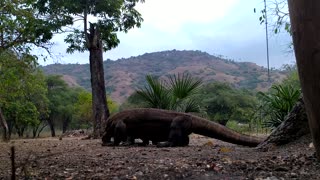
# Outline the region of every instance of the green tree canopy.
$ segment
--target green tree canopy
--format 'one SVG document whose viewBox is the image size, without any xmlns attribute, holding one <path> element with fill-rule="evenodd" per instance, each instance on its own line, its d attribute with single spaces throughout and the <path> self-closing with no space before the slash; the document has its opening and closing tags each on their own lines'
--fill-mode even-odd
<svg viewBox="0 0 320 180">
<path fill-rule="evenodd" d="M 37 0 L 2 0 L 0 3 L 0 52 L 13 48 L 17 50 L 26 50 L 29 52 L 32 46 L 33 45 L 41 47 L 46 47 L 55 32 L 59 31 L 61 27 L 71 23 L 72 19 L 68 17 L 62 18 L 55 18 L 53 15 L 49 16 L 43 16 L 34 6 L 37 2 Z"/>
<path fill-rule="evenodd" d="M 44 78 L 44 76 L 41 71 L 34 66 L 33 57 L 29 55 L 22 55 L 21 57 L 17 57 L 15 53 L 11 51 L 8 51 L 0 53 L 0 75 L 1 79 L 0 94 L 0 106 L 3 107 L 5 116 L 8 120 L 9 128 L 9 133 L 11 133 L 14 126 L 21 137 L 24 131 L 28 126 L 32 127 L 36 127 L 40 122 L 40 116 L 45 116 L 48 112 L 48 100 L 45 93 L 47 93 Z"/>
<path fill-rule="evenodd" d="M 118 45 L 120 41 L 118 38 L 116 33 L 122 31 L 126 32 L 133 27 L 141 25 L 142 19 L 140 13 L 135 9 L 135 5 L 140 1 L 143 2 L 143 0 L 102 0 L 98 1 L 88 0 L 77 0 L 79 1 L 69 0 L 60 1 L 52 0 L 38 0 L 35 6 L 39 11 L 40 14 L 44 16 L 50 14 L 54 14 L 56 19 L 61 19 L 61 24 L 71 24 L 76 26 L 70 28 L 70 27 L 63 29 L 68 34 L 65 40 L 69 45 L 67 52 L 71 53 L 75 51 L 79 51 L 82 52 L 87 50 L 93 45 L 89 43 L 90 36 L 89 29 L 88 24 L 91 28 L 99 29 L 99 38 L 101 38 L 104 51 L 110 50 Z M 82 25 L 80 29 L 77 26 L 79 21 L 83 21 Z"/>
<path fill-rule="evenodd" d="M 78 97 L 76 102 L 74 105 L 75 109 L 74 114 L 74 118 L 73 116 L 71 128 L 87 128 L 92 127 L 93 121 L 92 116 L 93 118 L 92 111 L 92 95 L 91 93 L 84 90 L 81 90 L 78 95 Z M 112 101 L 110 97 L 107 99 L 107 103 L 111 114 L 116 113 L 118 110 L 118 106 L 116 102 Z"/>
<path fill-rule="evenodd" d="M 198 94 L 200 94 L 198 98 L 202 100 L 201 106 L 209 117 L 211 119 L 220 123 L 221 124 L 226 125 L 228 121 L 232 120 L 239 122 L 246 123 L 250 122 L 252 114 L 254 113 L 254 109 L 256 105 L 256 100 L 252 93 L 248 91 L 234 88 L 228 84 L 219 82 L 216 82 L 205 85 Z"/>
<path fill-rule="evenodd" d="M 56 135 L 55 130 L 55 126 L 57 123 L 57 121 L 65 126 L 70 122 L 72 118 L 72 114 L 74 110 L 73 104 L 75 103 L 77 99 L 77 95 L 75 91 L 73 89 L 69 88 L 65 81 L 64 81 L 60 75 L 52 75 L 47 77 L 46 82 L 47 82 L 49 105 L 50 113 L 48 119 L 48 123 L 51 131 L 51 135 L 54 137 Z M 66 127 L 63 127 L 63 130 L 66 130 Z"/>
<path fill-rule="evenodd" d="M 48 50 L 48 45 L 50 45 L 50 40 L 55 32 L 59 31 L 61 27 L 71 23 L 72 19 L 67 17 L 65 18 L 56 18 L 54 14 L 43 15 L 34 5 L 39 1 L 35 0 L 2 0 L 0 3 L 0 51 L 1 61 L 11 60 L 15 61 L 16 56 L 22 61 L 27 60 L 26 64 L 29 65 L 31 60 L 35 64 L 37 59 L 36 56 L 30 56 L 30 49 L 36 46 L 44 48 Z M 0 104 L 0 124 L 4 129 L 4 139 L 9 140 L 8 131 L 8 126 L 3 115 L 4 111 L 2 112 L 3 104 Z M 0 81 L 0 87 L 9 86 L 8 81 Z M 14 75 L 6 73 L 7 78 L 10 76 L 14 83 Z M 19 74 L 24 72 L 23 68 L 14 70 L 12 71 L 18 71 Z M 3 57 L 8 55 L 15 57 L 6 59 Z M 19 86 L 17 87 L 11 87 L 20 91 Z M 19 65 L 24 64 L 21 61 Z M 26 81 L 25 84 L 31 84 Z M 3 76 L 4 72 L 0 72 Z M 16 65 L 16 62 L 11 63 Z"/>
</svg>

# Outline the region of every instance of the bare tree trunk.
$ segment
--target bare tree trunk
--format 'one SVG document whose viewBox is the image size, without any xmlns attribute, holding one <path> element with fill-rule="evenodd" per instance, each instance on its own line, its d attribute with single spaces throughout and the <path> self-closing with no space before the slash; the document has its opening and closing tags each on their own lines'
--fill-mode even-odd
<svg viewBox="0 0 320 180">
<path fill-rule="evenodd" d="M 48 122 L 49 127 L 51 132 L 51 136 L 54 137 L 56 136 L 55 131 L 53 120 L 52 121 L 51 117 L 49 117 Z"/>
<path fill-rule="evenodd" d="M 68 124 L 68 120 L 64 120 L 62 126 L 62 133 L 65 133 L 67 130 Z"/>
<path fill-rule="evenodd" d="M 320 160 L 320 0 L 288 0 L 290 18 L 293 37 L 294 46 L 298 69 L 306 110 L 308 116 L 308 120 L 318 160 Z"/>
<path fill-rule="evenodd" d="M 90 63 L 91 81 L 92 92 L 93 112 L 93 126 L 94 124 L 93 133 L 93 137 L 96 138 L 101 137 L 103 133 L 106 121 L 109 116 L 109 111 L 107 106 L 105 84 L 104 78 L 103 57 L 103 48 L 98 29 L 92 24 L 90 24 L 90 32 L 88 40 L 89 40 Z"/>
<path fill-rule="evenodd" d="M 13 131 L 14 123 L 12 121 L 8 121 L 7 123 L 8 129 L 8 134 L 10 140 L 11 138 L 11 136 Z"/>
<path fill-rule="evenodd" d="M 3 129 L 3 139 L 4 141 L 8 141 L 9 140 L 8 127 L 7 123 L 2 112 L 1 107 L 0 110 L 0 124 Z"/>
<path fill-rule="evenodd" d="M 71 115 L 68 115 L 65 117 L 64 118 L 62 126 L 62 133 L 65 133 L 66 132 L 68 128 L 72 118 Z"/>
<path fill-rule="evenodd" d="M 44 124 L 39 130 L 37 136 L 38 138 L 40 135 L 40 134 L 43 130 L 48 124 Z"/>
</svg>

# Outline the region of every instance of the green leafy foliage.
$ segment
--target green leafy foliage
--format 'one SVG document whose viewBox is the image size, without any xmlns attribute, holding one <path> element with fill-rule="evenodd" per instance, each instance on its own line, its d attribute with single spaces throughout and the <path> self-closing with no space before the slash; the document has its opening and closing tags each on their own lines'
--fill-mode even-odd
<svg viewBox="0 0 320 180">
<path fill-rule="evenodd" d="M 266 13 L 268 13 L 270 14 L 272 18 L 270 18 L 269 17 L 268 22 L 271 22 L 273 28 L 273 32 L 276 34 L 280 33 L 282 31 L 280 30 L 285 30 L 287 32 L 291 35 L 291 24 L 289 18 L 289 14 L 288 9 L 287 0 L 272 0 L 270 4 L 268 0 L 268 2 L 267 9 L 263 9 L 260 11 L 260 15 L 261 14 L 259 18 L 260 24 L 261 24 L 265 23 L 266 19 Z M 256 13 L 256 8 L 254 8 L 254 13 Z"/>
<path fill-rule="evenodd" d="M 137 92 L 134 92 L 133 94 L 129 96 L 125 102 L 121 104 L 121 106 L 119 108 L 120 111 L 127 109 L 138 108 L 148 107 L 148 104 L 145 100 L 144 102 L 144 98 L 140 96 Z"/>
<path fill-rule="evenodd" d="M 137 2 L 143 2 L 143 0 L 102 0 L 98 1 L 94 0 L 83 0 L 75 1 L 67 0 L 63 1 L 49 0 L 38 0 L 36 7 L 42 15 L 55 15 L 56 19 L 71 19 L 72 21 L 71 26 L 77 21 L 82 21 L 82 31 L 78 28 L 73 27 L 63 32 L 72 32 L 64 39 L 69 45 L 67 49 L 67 53 L 73 53 L 74 51 L 78 51 L 82 52 L 86 50 L 90 51 L 89 62 L 90 62 L 91 82 L 93 97 L 93 109 L 95 120 L 94 118 L 93 131 L 94 137 L 98 137 L 101 136 L 104 130 L 101 124 L 107 119 L 110 114 L 106 102 L 104 102 L 105 97 L 104 76 L 104 70 L 102 65 L 103 61 L 103 52 L 111 49 L 117 46 L 120 42 L 117 36 L 117 32 L 126 32 L 130 29 L 141 25 L 142 19 L 140 13 L 134 8 Z M 51 124 L 52 137 L 55 135 Z"/>
<path fill-rule="evenodd" d="M 216 82 L 208 84 L 201 89 L 198 99 L 202 99 L 201 108 L 202 106 L 204 112 L 208 117 L 210 119 L 216 121 L 221 124 L 225 125 L 231 120 L 242 123 L 250 123 L 252 116 L 254 113 L 257 102 L 255 98 L 251 92 L 246 90 L 236 89 L 225 83 Z"/>
<path fill-rule="evenodd" d="M 91 126 L 92 126 L 92 97 L 90 93 L 85 91 L 83 91 L 79 93 L 77 102 L 75 104 L 75 115 L 71 123 L 71 128 L 79 129 L 80 128 L 87 128 Z"/>
<path fill-rule="evenodd" d="M 52 37 L 54 32 L 58 31 L 61 27 L 70 23 L 70 19 L 55 18 L 52 14 L 48 16 L 43 16 L 35 6 L 38 0 L 2 0 L 0 3 L 0 72 L 1 79 L 0 86 L 0 109 L 4 109 L 3 112 L 8 120 L 9 130 L 6 126 L 6 119 L 0 118 L 6 133 L 6 131 L 12 132 L 14 125 L 20 136 L 30 124 L 36 131 L 41 119 L 47 115 L 47 99 L 45 95 L 46 89 L 44 86 L 43 76 L 36 67 L 37 57 L 30 55 L 31 49 L 36 46 L 48 49 L 49 42 Z M 5 139 L 8 140 L 8 136 L 4 134 Z"/>
<path fill-rule="evenodd" d="M 77 129 L 88 128 L 92 127 L 93 119 L 92 121 L 93 116 L 92 111 L 92 94 L 84 90 L 81 90 L 78 95 L 77 100 L 74 105 L 75 110 L 74 113 L 72 121 L 70 127 L 72 129 Z M 108 107 L 111 114 L 113 114 L 117 112 L 118 111 L 118 107 L 117 103 L 113 101 L 109 96 L 107 100 Z"/>
<path fill-rule="evenodd" d="M 76 88 L 70 88 L 66 83 L 66 82 L 61 79 L 61 76 L 56 75 L 54 76 L 48 76 L 46 80 L 48 89 L 48 94 L 50 114 L 49 113 L 48 121 L 50 126 L 55 127 L 56 125 L 57 124 L 62 126 L 63 131 L 64 131 L 68 128 L 71 121 L 72 120 L 75 109 L 74 104 L 77 102 L 78 98 L 78 94 L 83 90 Z"/>
<path fill-rule="evenodd" d="M 60 1 L 52 0 L 38 0 L 34 7 L 37 8 L 42 15 L 50 15 L 55 14 L 54 19 L 61 19 L 61 23 L 72 25 L 76 22 L 83 21 L 83 29 L 81 30 L 77 28 L 68 28 L 67 32 L 72 32 L 66 36 L 65 40 L 69 45 L 67 52 L 70 53 L 77 51 L 83 52 L 91 46 L 88 41 L 89 33 L 88 34 L 89 26 L 93 27 L 99 31 L 99 37 L 102 41 L 104 51 L 110 50 L 118 45 L 120 41 L 117 36 L 116 32 L 122 31 L 126 32 L 135 26 L 140 27 L 142 20 L 140 13 L 135 9 L 135 5 L 139 2 L 143 2 L 143 0 L 102 0 L 98 1 L 86 0 L 77 0 L 79 1 L 69 0 Z"/>
<path fill-rule="evenodd" d="M 229 128 L 241 133 L 245 133 L 252 132 L 252 127 L 251 129 L 250 124 L 246 124 L 240 123 L 234 120 L 230 120 L 232 121 L 228 121 L 226 125 Z"/>
<path fill-rule="evenodd" d="M 45 47 L 49 42 L 52 37 L 54 32 L 58 31 L 60 27 L 69 24 L 71 19 L 54 18 L 54 16 L 42 16 L 40 12 L 35 8 L 36 0 L 2 0 L 0 3 L 0 51 L 3 51 L 14 48 L 17 50 L 22 50 L 26 52 L 30 51 L 32 46 L 29 45 L 35 45 L 41 47 Z"/>
<path fill-rule="evenodd" d="M 35 128 L 42 122 L 41 118 L 47 116 L 48 112 L 48 100 L 46 95 L 47 91 L 44 79 L 44 76 L 41 71 L 35 67 L 33 57 L 25 54 L 19 57 L 13 51 L 7 51 L 0 53 L 0 75 L 1 79 L 0 84 L 0 105 L 3 109 L 4 114 L 8 122 L 10 134 L 14 129 L 18 132 L 19 136 L 22 136 L 24 132 L 28 127 Z"/>
<path fill-rule="evenodd" d="M 286 78 L 283 80 L 282 84 L 285 85 L 290 85 L 295 89 L 301 89 L 301 88 L 298 72 L 296 64 L 290 65 L 286 64 L 288 65 L 283 65 L 283 67 L 282 67 L 287 74 L 288 74 Z"/>
<path fill-rule="evenodd" d="M 270 90 L 266 93 L 260 92 L 257 94 L 260 101 L 259 106 L 257 109 L 257 116 L 263 117 L 262 122 L 264 126 L 272 129 L 276 127 L 281 124 L 285 117 L 292 109 L 301 95 L 301 88 L 296 65 L 284 65 L 282 68 L 287 75 L 287 76 L 280 84 L 276 84 L 272 86 Z"/>
<path fill-rule="evenodd" d="M 265 118 L 264 121 L 265 126 L 273 129 L 280 125 L 284 120 L 285 116 L 287 116 L 289 112 L 290 112 L 297 101 L 301 94 L 300 89 L 297 89 L 290 85 L 288 85 L 284 84 L 284 85 L 279 84 L 277 85 L 273 85 L 269 93 L 258 92 L 258 96 L 261 101 L 262 101 L 262 105 L 261 107 Z"/>
<path fill-rule="evenodd" d="M 169 85 L 170 89 L 168 90 L 172 93 L 173 103 L 171 104 L 175 105 L 179 105 L 182 100 L 194 95 L 202 84 L 202 80 L 193 78 L 190 74 L 185 73 L 183 74 L 173 75 L 169 76 Z M 191 99 L 185 104 L 187 109 L 192 109 L 192 107 L 195 103 L 196 104 L 194 99 Z"/>
<path fill-rule="evenodd" d="M 138 90 L 137 89 L 137 94 L 141 96 L 141 98 L 145 100 L 144 101 L 148 103 L 148 106 L 152 108 L 167 109 L 171 109 L 172 103 L 171 105 L 171 100 L 169 88 L 167 86 L 166 82 L 150 75 L 146 75 L 147 86 Z"/>
<path fill-rule="evenodd" d="M 4 111 L 10 130 L 10 134 L 15 133 L 22 137 L 28 129 L 31 129 L 34 137 L 38 136 L 45 126 L 50 122 L 52 122 L 54 128 L 58 128 L 64 131 L 68 129 L 87 128 L 92 127 L 92 94 L 80 88 L 73 88 L 68 86 L 61 76 L 50 76 L 46 77 L 37 69 L 30 66 L 20 59 L 14 59 L 13 56 L 7 56 L 11 58 L 9 59 L 4 58 L 9 54 L 4 54 L 1 56 L 0 67 L 0 76 L 2 79 L 0 89 L 0 104 Z M 118 111 L 118 105 L 109 98 L 107 102 L 111 113 L 114 113 Z"/>
<path fill-rule="evenodd" d="M 188 74 L 179 74 L 177 75 L 170 75 L 168 81 L 161 79 L 159 79 L 149 75 L 146 76 L 147 84 L 144 88 L 137 90 L 137 94 L 140 95 L 140 98 L 147 103 L 147 106 L 153 108 L 165 109 L 174 110 L 185 112 L 199 112 L 199 106 L 197 102 L 193 97 L 196 92 L 203 82 L 199 79 L 193 78 Z"/>
</svg>

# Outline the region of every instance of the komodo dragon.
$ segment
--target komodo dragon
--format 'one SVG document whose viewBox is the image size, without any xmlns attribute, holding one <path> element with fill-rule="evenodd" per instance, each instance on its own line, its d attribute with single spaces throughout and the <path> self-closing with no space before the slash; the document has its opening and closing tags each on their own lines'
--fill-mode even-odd
<svg viewBox="0 0 320 180">
<path fill-rule="evenodd" d="M 241 134 L 227 128 L 219 124 L 194 115 L 166 110 L 146 108 L 142 108 L 140 109 L 135 109 L 125 110 L 110 117 L 107 121 L 105 132 L 102 138 L 103 145 L 118 145 L 122 142 L 126 141 L 129 136 L 132 139 L 139 138 L 145 141 L 161 142 L 166 141 L 160 146 L 187 146 L 189 143 L 189 139 L 188 135 L 192 133 L 198 134 L 235 144 L 254 147 L 261 143 L 262 139 L 255 137 Z M 115 140 L 111 143 L 112 136 Z"/>
</svg>

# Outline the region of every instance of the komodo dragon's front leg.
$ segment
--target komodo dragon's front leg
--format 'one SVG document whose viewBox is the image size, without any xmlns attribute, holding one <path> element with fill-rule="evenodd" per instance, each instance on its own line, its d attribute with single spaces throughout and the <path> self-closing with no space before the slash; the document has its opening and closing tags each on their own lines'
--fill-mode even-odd
<svg viewBox="0 0 320 180">
<path fill-rule="evenodd" d="M 130 146 L 135 144 L 135 138 L 127 135 L 127 125 L 121 120 L 120 120 L 115 123 L 116 124 L 109 125 L 110 127 L 107 132 L 103 135 L 102 139 L 103 143 L 102 145 L 105 146 L 117 146 L 122 142 L 124 146 Z M 138 145 L 146 146 L 149 142 L 147 139 L 142 141 L 144 142 Z M 113 142 L 111 141 L 111 137 L 113 137 Z"/>
<path fill-rule="evenodd" d="M 106 132 L 103 136 L 102 138 L 103 144 L 101 145 L 106 146 L 117 146 L 121 143 L 119 142 L 123 142 L 127 141 L 127 136 L 126 125 L 122 120 L 118 121 L 114 124 L 110 125 L 109 129 Z M 113 138 L 113 143 L 111 140 L 112 136 Z"/>
<path fill-rule="evenodd" d="M 168 147 L 183 146 L 187 146 L 189 143 L 189 139 L 188 135 L 190 134 L 191 121 L 190 117 L 180 116 L 176 117 L 175 117 L 172 122 L 170 128 L 169 138 L 167 142 L 158 143 L 157 147 Z"/>
<path fill-rule="evenodd" d="M 115 126 L 114 133 L 114 145 L 117 146 L 121 143 L 119 142 L 125 142 L 127 140 L 127 136 L 126 125 L 123 121 L 118 121 Z"/>
</svg>

